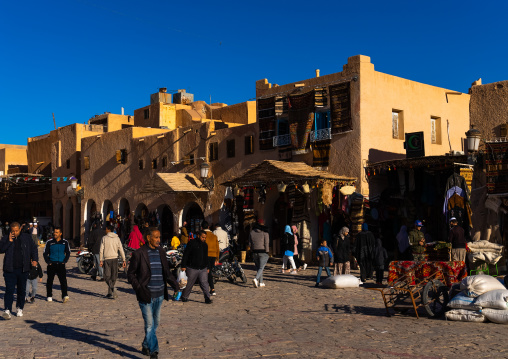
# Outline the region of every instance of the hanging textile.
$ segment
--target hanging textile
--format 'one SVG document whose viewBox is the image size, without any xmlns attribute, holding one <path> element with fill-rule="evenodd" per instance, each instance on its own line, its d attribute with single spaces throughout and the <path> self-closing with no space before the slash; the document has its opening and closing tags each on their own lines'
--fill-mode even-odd
<svg viewBox="0 0 508 359">
<path fill-rule="evenodd" d="M 288 118 L 289 118 L 291 140 L 292 148 L 295 150 L 301 150 L 306 149 L 314 119 L 314 92 L 311 91 L 303 94 L 290 95 L 290 105 Z"/>
<path fill-rule="evenodd" d="M 446 216 L 445 214 L 446 223 L 449 223 L 450 218 L 455 217 L 457 220 L 459 225 L 465 229 L 472 226 L 471 213 L 470 193 L 465 178 L 455 173 L 448 178 L 445 190 Z M 449 201 L 453 198 L 453 202 Z"/>
<path fill-rule="evenodd" d="M 508 193 L 508 142 L 501 142 L 497 143 L 487 143 L 486 146 L 487 150 L 485 164 L 486 164 L 487 188 L 489 194 Z"/>
<path fill-rule="evenodd" d="M 331 119 L 331 130 L 333 134 L 352 130 L 352 123 L 350 99 L 350 82 L 338 84 L 329 87 L 330 97 Z"/>
<path fill-rule="evenodd" d="M 264 99 L 257 99 L 258 112 L 259 132 L 259 137 L 260 149 L 262 150 L 273 149 L 273 138 L 276 134 L 276 128 L 275 105 L 275 97 L 272 97 Z"/>
<path fill-rule="evenodd" d="M 293 208 L 293 212 L 292 223 L 303 221 L 310 221 L 310 216 L 308 208 L 308 199 L 309 195 L 301 193 L 297 190 L 295 193 L 295 200 Z"/>
<path fill-rule="evenodd" d="M 327 88 L 325 87 L 321 88 L 315 88 L 314 91 L 315 103 L 315 107 L 323 107 L 327 106 L 328 102 L 328 99 Z"/>
<path fill-rule="evenodd" d="M 325 206 L 329 206 L 332 204 L 333 196 L 333 190 L 334 184 L 331 182 L 325 182 L 323 183 L 322 192 L 322 199 L 323 203 Z"/>
<path fill-rule="evenodd" d="M 254 187 L 250 186 L 251 187 L 245 187 L 244 190 L 244 200 L 243 209 L 246 210 L 254 209 Z"/>
<path fill-rule="evenodd" d="M 275 114 L 276 116 L 280 116 L 284 114 L 287 114 L 288 110 L 288 98 L 285 96 L 279 96 L 275 97 Z"/>
<path fill-rule="evenodd" d="M 329 164 L 329 157 L 331 145 L 330 139 L 326 141 L 320 141 L 312 143 L 313 157 L 313 167 L 327 167 Z"/>
</svg>

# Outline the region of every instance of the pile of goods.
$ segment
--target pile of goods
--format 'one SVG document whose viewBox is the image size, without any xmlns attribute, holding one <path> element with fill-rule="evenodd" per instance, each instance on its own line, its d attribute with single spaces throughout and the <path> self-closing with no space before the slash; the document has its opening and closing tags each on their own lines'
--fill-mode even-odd
<svg viewBox="0 0 508 359">
<path fill-rule="evenodd" d="M 486 275 L 475 275 L 464 278 L 460 284 L 460 288 L 461 292 L 451 299 L 447 306 L 453 309 L 445 313 L 447 319 L 451 320 L 473 322 L 484 322 L 488 320 L 495 323 L 504 324 L 508 324 L 508 291 L 502 283 L 496 278 Z"/>
<path fill-rule="evenodd" d="M 419 261 L 450 261 L 451 243 L 437 241 L 435 242 L 426 243 L 425 246 L 413 245 L 411 246 L 414 260 Z"/>
<path fill-rule="evenodd" d="M 501 245 L 484 240 L 480 241 L 468 243 L 468 256 L 469 261 L 474 267 L 478 267 L 485 263 L 492 265 L 495 265 L 502 257 L 503 246 Z"/>
<path fill-rule="evenodd" d="M 358 288 L 362 282 L 358 278 L 354 276 L 349 274 L 339 275 L 329 277 L 324 280 L 321 284 L 323 287 L 336 289 L 343 288 Z"/>
</svg>

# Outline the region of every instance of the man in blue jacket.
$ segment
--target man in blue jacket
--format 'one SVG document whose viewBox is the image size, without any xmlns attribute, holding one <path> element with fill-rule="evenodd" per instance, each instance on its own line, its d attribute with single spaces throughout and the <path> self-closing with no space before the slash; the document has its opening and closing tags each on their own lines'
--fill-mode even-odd
<svg viewBox="0 0 508 359">
<path fill-rule="evenodd" d="M 21 233 L 21 225 L 17 222 L 13 222 L 10 226 L 11 230 L 10 234 L 3 237 L 0 241 L 0 253 L 5 253 L 3 265 L 3 270 L 6 288 L 4 299 L 5 310 L 2 316 L 5 319 L 11 319 L 11 314 L 15 288 L 17 287 L 17 298 L 16 302 L 17 310 L 16 316 L 21 317 L 23 314 L 23 310 L 25 301 L 24 298 L 26 290 L 26 285 L 31 265 L 36 266 L 38 261 L 38 250 L 30 235 L 25 233 Z"/>
<path fill-rule="evenodd" d="M 52 290 L 55 274 L 57 275 L 60 282 L 63 303 L 66 303 L 69 299 L 67 292 L 67 287 L 66 270 L 65 266 L 70 256 L 70 247 L 68 241 L 62 238 L 62 232 L 60 227 L 55 227 L 54 230 L 53 239 L 47 241 L 43 255 L 47 265 L 47 301 L 52 302 Z"/>
</svg>

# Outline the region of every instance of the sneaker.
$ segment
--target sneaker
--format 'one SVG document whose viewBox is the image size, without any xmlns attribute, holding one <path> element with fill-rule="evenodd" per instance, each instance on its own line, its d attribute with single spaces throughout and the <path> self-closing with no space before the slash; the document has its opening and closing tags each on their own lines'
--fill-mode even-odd
<svg viewBox="0 0 508 359">
<path fill-rule="evenodd" d="M 144 347 L 142 347 L 141 353 L 144 355 L 149 356 L 150 354 L 150 352 L 148 348 Z"/>
<path fill-rule="evenodd" d="M 64 298 L 63 296 L 63 303 L 65 303 L 69 301 L 69 296 L 65 296 Z"/>
<path fill-rule="evenodd" d="M 291 270 L 290 273 L 291 274 L 295 275 L 299 273 L 295 270 Z"/>
<path fill-rule="evenodd" d="M 255 288 L 258 288 L 259 287 L 259 283 L 257 279 L 255 278 L 252 280 Z"/>
<path fill-rule="evenodd" d="M 213 301 L 209 298 L 205 298 L 205 303 L 208 304 L 212 304 Z"/>
<path fill-rule="evenodd" d="M 33 304 L 35 300 L 35 297 L 31 297 L 30 299 L 30 303 L 32 303 Z"/>
<path fill-rule="evenodd" d="M 283 268 L 281 271 L 281 273 L 285 273 L 286 272 Z"/>
<path fill-rule="evenodd" d="M 306 262 L 305 264 L 304 262 L 303 269 L 304 270 L 306 270 L 307 266 Z"/>
<path fill-rule="evenodd" d="M 5 310 L 2 314 L 2 317 L 6 320 L 12 319 L 11 318 L 11 312 L 9 310 Z"/>
<path fill-rule="evenodd" d="M 52 297 L 47 297 L 47 301 L 50 302 L 54 301 L 53 300 Z"/>
<path fill-rule="evenodd" d="M 216 296 L 216 294 L 215 290 L 211 291 L 210 293 L 212 296 Z"/>
<path fill-rule="evenodd" d="M 17 311 L 16 315 L 17 317 L 21 317 L 23 316 L 23 312 L 22 309 L 18 308 L 17 307 Z"/>
<path fill-rule="evenodd" d="M 265 287 L 265 283 L 264 282 L 260 282 L 262 283 L 259 283 L 260 288 L 261 287 Z"/>
</svg>

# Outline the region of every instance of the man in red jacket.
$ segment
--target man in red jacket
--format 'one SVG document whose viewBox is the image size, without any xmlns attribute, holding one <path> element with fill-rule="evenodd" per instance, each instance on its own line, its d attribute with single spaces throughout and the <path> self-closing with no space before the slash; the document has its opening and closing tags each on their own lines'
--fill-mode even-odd
<svg viewBox="0 0 508 359">
<path fill-rule="evenodd" d="M 132 254 L 128 271 L 128 279 L 134 289 L 143 316 L 145 335 L 142 345 L 142 353 L 145 355 L 150 355 L 150 358 L 158 358 L 159 347 L 156 332 L 160 319 L 160 312 L 163 300 L 169 300 L 167 284 L 169 283 L 176 293 L 179 289 L 177 282 L 175 278 L 170 271 L 165 252 L 160 246 L 160 232 L 155 228 L 150 228 L 149 233 L 146 237 L 148 242 Z"/>
</svg>

